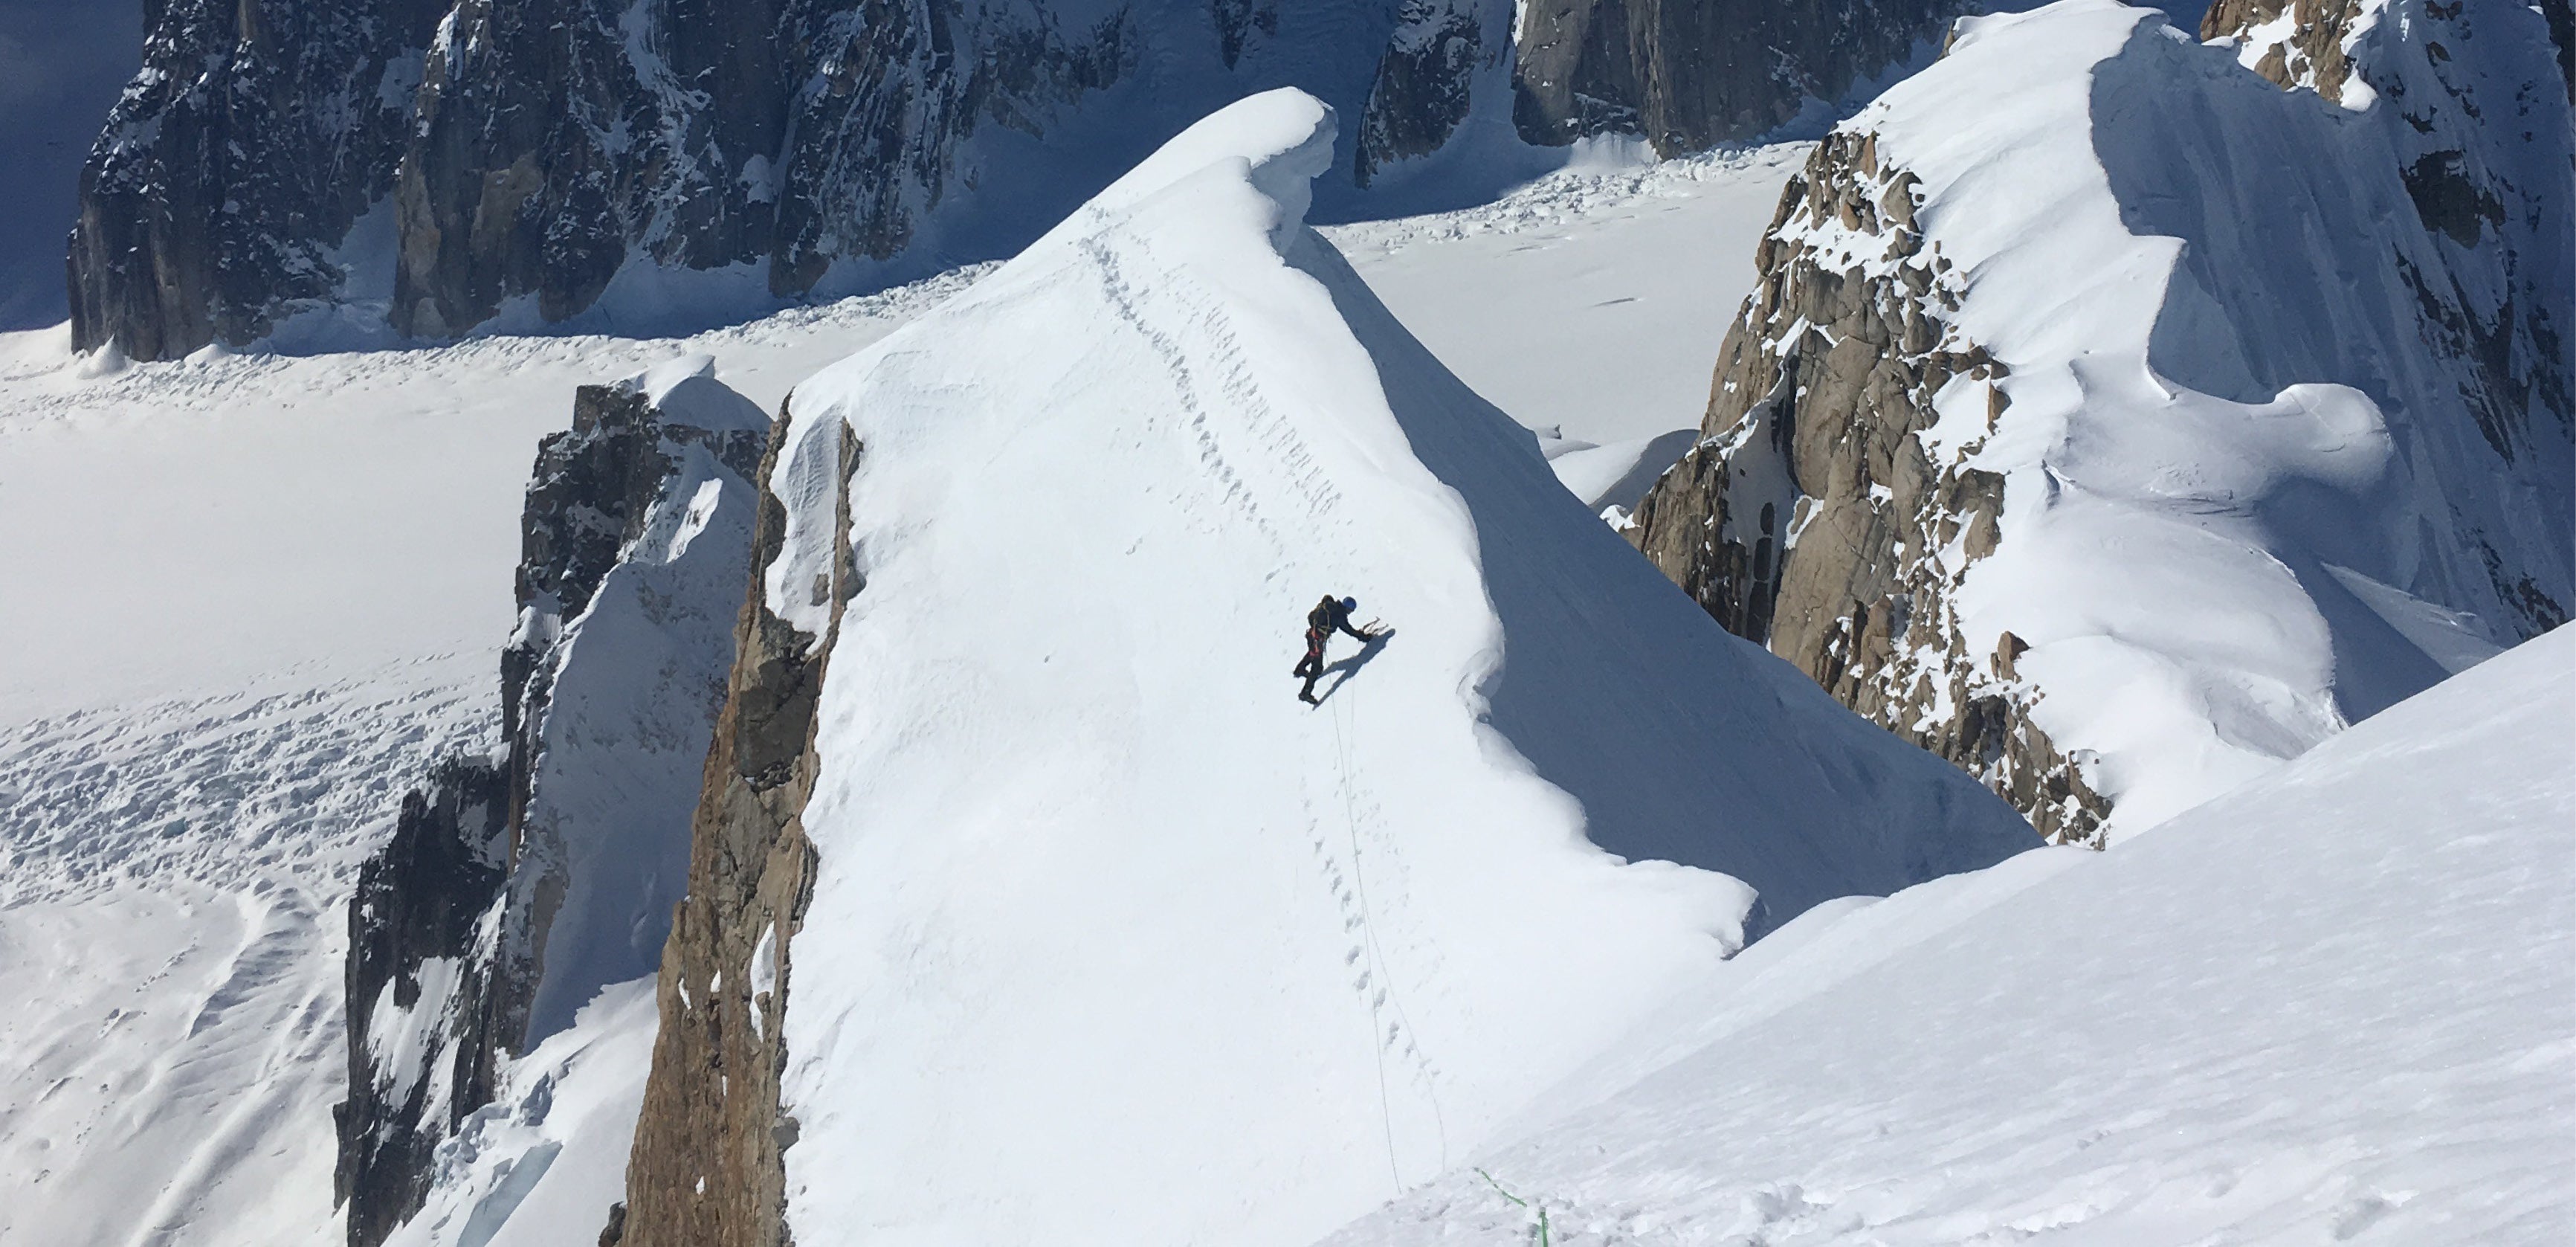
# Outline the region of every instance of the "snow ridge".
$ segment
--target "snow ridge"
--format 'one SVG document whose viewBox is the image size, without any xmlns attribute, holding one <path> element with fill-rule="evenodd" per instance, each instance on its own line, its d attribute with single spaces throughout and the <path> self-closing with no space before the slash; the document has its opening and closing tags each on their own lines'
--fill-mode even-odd
<svg viewBox="0 0 2576 1247">
<path fill-rule="evenodd" d="M 1533 1094 L 1758 931 L 1830 896 L 1889 889 L 2034 845 L 2029 830 L 1965 777 L 1853 720 L 1795 672 L 1715 629 L 1557 485 L 1532 440 L 1437 366 L 1300 218 L 1335 121 L 1310 95 L 1257 95 L 1194 126 L 1046 238 L 947 306 L 799 387 L 770 491 L 788 508 L 786 535 L 764 583 L 770 609 L 816 638 L 830 627 L 838 507 L 863 589 L 840 612 L 818 710 L 819 779 L 802 817 L 819 869 L 793 952 L 785 1022 L 788 1226 L 799 1243 L 844 1242 L 859 1229 L 968 1239 L 1300 1242 L 1467 1154 Z M 1321 588 L 1349 590 L 1397 631 L 1334 665 L 1319 710 L 1290 698 L 1297 621 Z"/>
</svg>

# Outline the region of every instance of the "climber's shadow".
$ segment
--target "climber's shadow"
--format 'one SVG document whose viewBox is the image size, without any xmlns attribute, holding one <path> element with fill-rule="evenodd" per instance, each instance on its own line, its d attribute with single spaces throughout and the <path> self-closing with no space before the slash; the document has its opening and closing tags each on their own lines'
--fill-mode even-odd
<svg viewBox="0 0 2576 1247">
<path fill-rule="evenodd" d="M 1381 651 L 1395 631 L 1391 628 L 1381 628 L 1358 652 L 1325 666 L 1322 675 L 1325 682 L 1320 684 L 1317 700 L 1318 705 L 1331 698 L 1336 691 Z"/>
</svg>

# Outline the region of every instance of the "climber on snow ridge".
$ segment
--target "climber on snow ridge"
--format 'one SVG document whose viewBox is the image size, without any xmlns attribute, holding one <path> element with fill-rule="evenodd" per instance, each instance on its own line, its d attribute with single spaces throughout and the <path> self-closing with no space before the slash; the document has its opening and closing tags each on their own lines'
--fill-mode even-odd
<svg viewBox="0 0 2576 1247">
<path fill-rule="evenodd" d="M 1324 670 L 1324 657 L 1327 641 L 1337 629 L 1365 642 L 1376 640 L 1383 632 L 1354 627 L 1349 620 L 1357 607 L 1356 598 L 1326 595 L 1308 615 L 1306 637 L 1307 649 L 1304 657 L 1291 673 L 1305 681 L 1298 698 L 1311 705 L 1320 704 L 1314 694 L 1315 685 Z"/>
</svg>

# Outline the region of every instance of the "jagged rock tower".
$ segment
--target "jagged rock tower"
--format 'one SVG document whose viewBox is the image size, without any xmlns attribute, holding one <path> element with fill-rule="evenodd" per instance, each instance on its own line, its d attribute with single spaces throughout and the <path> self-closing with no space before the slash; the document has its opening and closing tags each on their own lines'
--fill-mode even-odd
<svg viewBox="0 0 2576 1247">
<path fill-rule="evenodd" d="M 566 1025 L 601 987 L 652 972 L 689 867 L 689 812 L 731 659 L 730 606 L 748 569 L 753 471 L 766 424 L 752 404 L 714 380 L 705 358 L 685 358 L 618 385 L 581 387 L 571 430 L 545 438 L 527 494 L 517 586 L 519 625 L 502 656 L 503 752 L 445 762 L 405 802 L 394 839 L 363 866 L 352 908 L 348 971 L 350 1099 L 339 1107 L 338 1195 L 346 1203 L 351 1247 L 374 1247 L 423 1204 L 437 1146 L 492 1097 L 500 1065 Z"/>
</svg>

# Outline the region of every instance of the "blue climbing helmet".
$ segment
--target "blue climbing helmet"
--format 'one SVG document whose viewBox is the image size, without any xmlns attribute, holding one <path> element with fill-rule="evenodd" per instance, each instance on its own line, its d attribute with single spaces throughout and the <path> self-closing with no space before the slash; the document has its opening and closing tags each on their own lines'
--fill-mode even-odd
<svg viewBox="0 0 2576 1247">
<path fill-rule="evenodd" d="M 1355 612 L 1357 608 L 1356 597 L 1345 596 L 1340 601 L 1340 606 L 1345 613 Z"/>
</svg>

